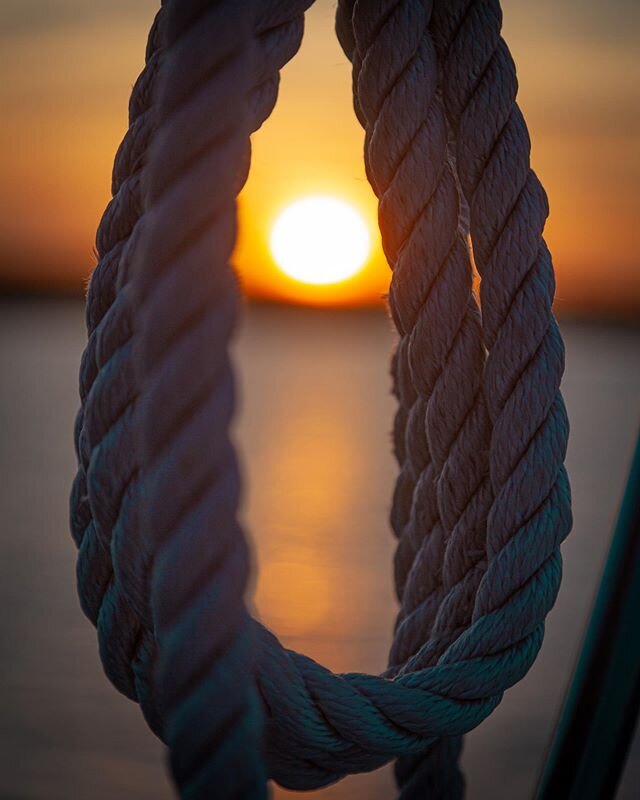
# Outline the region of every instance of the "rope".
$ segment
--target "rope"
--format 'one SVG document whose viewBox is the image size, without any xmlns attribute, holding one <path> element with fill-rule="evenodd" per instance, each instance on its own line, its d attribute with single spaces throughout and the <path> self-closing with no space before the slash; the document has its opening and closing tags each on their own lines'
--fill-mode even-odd
<svg viewBox="0 0 640 800">
<path fill-rule="evenodd" d="M 235 195 L 249 132 L 245 100 L 251 85 L 252 34 L 248 15 L 229 2 L 214 4 L 181 1 L 167 5 L 166 53 L 157 108 L 158 128 L 144 176 L 144 213 L 132 237 L 131 289 L 136 309 L 135 359 L 141 390 L 137 415 L 143 501 L 140 522 L 141 536 L 153 555 L 150 586 L 150 605 L 158 652 L 153 681 L 174 777 L 182 797 L 266 798 L 266 777 L 261 757 L 262 711 L 255 687 L 256 640 L 243 599 L 249 572 L 248 547 L 236 520 L 240 480 L 227 430 L 235 401 L 227 346 L 235 320 L 240 293 L 227 263 L 235 240 Z"/>
<path fill-rule="evenodd" d="M 365 150 L 369 178 L 380 199 L 380 219 L 384 245 L 394 272 L 389 301 L 401 338 L 394 360 L 394 381 L 399 402 L 394 433 L 395 450 L 401 469 L 391 522 L 399 538 L 395 561 L 396 592 L 402 603 L 390 658 L 390 669 L 398 670 L 422 645 L 426 631 L 431 637 L 430 653 L 423 652 L 424 663 L 433 663 L 470 620 L 470 599 L 483 572 L 486 517 L 491 499 L 486 458 L 490 430 L 481 390 L 484 354 L 479 313 L 472 291 L 472 272 L 468 248 L 459 225 L 460 209 L 454 169 L 447 156 L 447 128 L 439 92 L 435 53 L 430 38 L 425 36 L 412 60 L 396 66 L 399 78 L 380 85 L 379 76 L 385 68 L 385 50 L 394 39 L 405 40 L 399 16 L 411 14 L 412 4 L 396 6 L 383 21 L 374 19 L 356 3 L 339 3 L 336 21 L 338 36 L 354 67 L 354 95 L 359 117 L 367 132 Z M 448 774 L 432 748 L 425 762 L 431 765 L 432 778 L 419 781 L 433 792 L 435 780 Z M 365 21 L 378 32 L 376 42 L 358 42 L 352 21 L 355 4 L 358 27 Z M 397 248 L 387 230 L 399 216 L 411 233 Z M 421 304 L 409 328 L 403 323 L 402 312 L 410 304 Z M 436 378 L 426 383 L 420 380 L 422 367 L 431 357 Z M 411 206 L 418 211 L 405 222 L 407 186 L 412 190 Z M 407 181 L 406 172 L 426 175 L 431 183 Z M 442 743 L 443 757 L 460 750 Z M 418 70 L 431 80 L 415 80 Z M 446 314 L 440 310 L 441 298 L 446 298 Z M 437 237 L 440 253 L 429 246 Z M 405 299 L 409 286 L 415 295 Z M 443 342 L 441 351 L 433 342 Z"/>
<path fill-rule="evenodd" d="M 160 58 L 159 41 L 162 16 L 161 11 L 155 19 L 149 35 L 145 68 L 133 88 L 130 104 L 130 127 L 117 153 L 114 165 L 112 187 L 114 196 L 103 216 L 97 234 L 98 263 L 90 281 L 87 298 L 87 326 L 89 338 L 81 363 L 80 376 L 81 408 L 76 421 L 76 445 L 80 464 L 71 495 L 72 532 L 79 549 L 77 572 L 79 594 L 84 611 L 99 628 L 102 658 L 106 673 L 118 689 L 131 698 L 142 700 L 147 688 L 137 680 L 134 655 L 139 631 L 138 621 L 114 580 L 110 551 L 114 521 L 118 519 L 120 502 L 130 484 L 135 489 L 135 469 L 131 462 L 132 414 L 130 410 L 136 395 L 131 364 L 131 315 L 125 292 L 118 292 L 118 277 L 122 269 L 123 252 L 129 236 L 140 216 L 140 171 L 152 133 L 151 99 L 155 86 Z M 159 724 L 150 713 L 146 718 L 156 731 Z M 149 662 L 151 636 L 146 638 L 146 655 Z"/>
<path fill-rule="evenodd" d="M 98 628 L 101 658 L 108 677 L 121 692 L 140 703 L 151 728 L 161 736 L 161 723 L 151 693 L 151 675 L 155 645 L 148 598 L 150 555 L 139 530 L 140 485 L 138 479 L 138 456 L 132 444 L 137 393 L 132 360 L 132 315 L 123 250 L 140 215 L 140 172 L 156 125 L 150 108 L 162 54 L 160 27 L 163 17 L 160 11 L 149 34 L 146 67 L 133 88 L 130 106 L 130 128 L 115 158 L 113 188 L 114 196 L 100 224 L 97 239 L 100 259 L 92 276 L 87 299 L 87 316 L 89 339 L 81 364 L 81 406 L 76 425 L 76 440 L 80 463 L 71 498 L 72 531 L 78 548 L 78 589 L 84 611 Z M 277 4 L 261 5 L 256 23 L 257 54 L 253 68 L 253 86 L 248 98 L 250 129 L 256 131 L 271 112 L 277 96 L 280 69 L 296 53 L 302 39 L 303 13 L 310 0 L 291 0 Z M 238 190 L 247 178 L 249 159 L 247 150 L 238 180 Z M 114 230 L 125 233 L 121 240 Z M 91 460 L 90 481 L 86 479 Z"/>
<path fill-rule="evenodd" d="M 401 606 L 388 671 L 382 676 L 334 675 L 307 657 L 284 649 L 271 633 L 248 619 L 242 598 L 247 576 L 247 548 L 235 518 L 239 482 L 227 431 L 233 408 L 232 376 L 227 351 L 237 307 L 237 288 L 225 266 L 235 239 L 235 196 L 248 173 L 248 134 L 274 106 L 278 67 L 296 51 L 301 29 L 283 23 L 295 3 L 259 4 L 261 20 L 227 2 L 169 2 L 162 27 L 168 50 L 163 56 L 152 34 L 144 77 L 134 91 L 132 124 L 114 171 L 114 200 L 101 225 L 121 238 L 117 257 L 98 267 L 90 288 L 89 342 L 81 370 L 82 408 L 76 433 L 80 467 L 72 497 L 73 530 L 79 547 L 79 585 L 84 608 L 98 626 L 104 665 L 116 686 L 140 701 L 148 721 L 170 746 L 173 773 L 183 797 L 263 796 L 260 721 L 264 711 L 267 773 L 290 788 L 311 788 L 402 756 L 396 771 L 406 799 L 430 787 L 442 796 L 461 796 L 457 737 L 479 724 L 530 666 L 541 644 L 544 618 L 553 604 L 560 577 L 559 546 L 570 526 L 568 485 L 562 464 L 568 429 L 558 389 L 563 349 L 550 309 L 553 288 L 551 262 L 541 237 L 547 203 L 528 167 L 529 141 L 515 102 L 514 68 L 500 39 L 498 3 L 420 3 L 404 0 L 342 2 L 338 9 L 338 32 L 354 69 L 354 106 L 365 128 L 366 173 L 379 198 L 383 245 L 393 271 L 389 303 L 401 339 L 392 365 L 399 406 L 393 437 L 400 468 L 391 521 L 399 538 L 394 570 Z M 468 204 L 474 260 L 482 276 L 482 319 L 472 291 L 472 271 L 464 218 Z M 266 32 L 283 27 L 297 35 L 267 37 L 274 47 L 261 47 Z M 142 131 L 149 94 L 158 99 Z M 116 246 L 99 236 L 100 255 Z M 157 82 L 150 63 L 163 62 Z M 298 2 L 293 19 L 299 19 L 306 4 Z"/>
<path fill-rule="evenodd" d="M 564 365 L 564 346 L 551 309 L 555 286 L 551 257 L 542 235 L 548 211 L 547 195 L 530 167 L 530 142 L 525 121 L 516 103 L 517 84 L 515 66 L 501 35 L 502 14 L 498 0 L 467 2 L 436 2 L 433 29 L 443 67 L 443 88 L 447 111 L 456 139 L 456 160 L 461 186 L 469 204 L 474 258 L 482 278 L 481 291 L 484 335 L 488 353 L 484 379 L 485 394 L 493 428 L 489 464 L 494 498 L 487 524 L 488 568 L 475 600 L 474 617 L 487 605 L 505 602 L 514 585 L 537 581 L 546 605 L 553 605 L 561 577 L 559 546 L 571 528 L 570 491 L 564 461 L 568 436 L 568 420 L 559 388 Z"/>
</svg>

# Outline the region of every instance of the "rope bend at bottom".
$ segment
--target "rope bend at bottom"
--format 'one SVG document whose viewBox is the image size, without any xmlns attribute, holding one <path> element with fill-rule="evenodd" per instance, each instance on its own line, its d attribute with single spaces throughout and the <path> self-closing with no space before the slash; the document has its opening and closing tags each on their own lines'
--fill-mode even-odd
<svg viewBox="0 0 640 800">
<path fill-rule="evenodd" d="M 236 521 L 239 480 L 227 429 L 233 410 L 233 378 L 227 350 L 237 310 L 238 288 L 227 265 L 235 238 L 235 193 L 249 128 L 242 99 L 249 92 L 252 54 L 248 7 L 222 2 L 212 4 L 228 23 L 208 46 L 216 55 L 205 78 L 185 90 L 181 42 L 196 35 L 206 2 L 168 3 L 167 48 L 158 105 L 158 125 L 143 176 L 144 211 L 128 243 L 135 310 L 135 360 L 141 387 L 137 416 L 144 506 L 139 512 L 142 537 L 153 554 L 150 593 L 153 626 L 158 648 L 155 688 L 174 774 L 183 796 L 261 797 L 266 774 L 260 759 L 261 705 L 265 708 L 268 770 L 282 784 L 303 789 L 318 786 L 352 772 L 371 769 L 396 756 L 420 756 L 435 738 L 457 736 L 476 726 L 495 708 L 505 690 L 525 675 L 541 644 L 545 617 L 554 602 L 560 578 L 559 543 L 568 531 L 567 499 L 561 495 L 534 529 L 521 526 L 489 554 L 488 568 L 478 587 L 472 620 L 433 664 L 380 677 L 356 674 L 335 675 L 305 656 L 284 649 L 273 635 L 249 619 L 242 599 L 248 572 L 246 544 Z M 380 14 L 380 24 L 366 31 L 371 47 L 388 48 L 390 9 L 408 7 L 411 3 L 389 2 Z M 524 390 L 535 396 L 544 377 L 536 374 L 523 377 Z M 552 449 L 549 471 L 562 469 L 563 448 Z M 372 18 L 354 15 L 354 24 L 370 24 Z M 497 574 L 501 579 L 500 593 L 491 589 Z"/>
</svg>

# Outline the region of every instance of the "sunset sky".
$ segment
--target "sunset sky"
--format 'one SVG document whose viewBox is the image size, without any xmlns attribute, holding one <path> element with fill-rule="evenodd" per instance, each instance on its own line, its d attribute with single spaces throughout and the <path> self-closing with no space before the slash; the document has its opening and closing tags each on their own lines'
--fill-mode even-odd
<svg viewBox="0 0 640 800">
<path fill-rule="evenodd" d="M 142 63 L 147 30 L 157 5 L 153 0 L 0 0 L 0 48 L 2 125 L 0 135 L 0 287 L 79 288 L 94 264 L 92 251 L 95 228 L 109 195 L 111 160 L 125 130 L 128 93 Z M 640 311 L 640 281 L 637 239 L 640 174 L 640 4 L 635 0 L 504 0 L 505 35 L 518 64 L 521 102 L 533 139 L 533 164 L 550 195 L 551 215 L 547 232 L 558 276 L 557 309 L 560 313 L 636 313 Z M 358 304 L 377 302 L 386 290 L 389 276 L 375 234 L 376 205 L 362 165 L 363 133 L 352 112 L 350 68 L 333 35 L 334 2 L 319 0 L 307 15 L 307 30 L 300 54 L 284 69 L 278 105 L 271 119 L 254 138 L 252 174 L 240 200 L 241 233 L 235 260 L 249 295 L 315 303 Z M 284 276 L 270 256 L 268 237 L 281 209 L 304 196 L 320 194 L 333 196 L 357 208 L 374 238 L 372 253 L 363 270 L 346 282 L 325 286 L 307 286 Z"/>
</svg>

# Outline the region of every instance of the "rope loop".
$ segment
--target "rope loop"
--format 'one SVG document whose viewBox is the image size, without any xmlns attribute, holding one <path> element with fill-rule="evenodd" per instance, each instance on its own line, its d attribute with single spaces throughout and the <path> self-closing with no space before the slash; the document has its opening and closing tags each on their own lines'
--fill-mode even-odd
<svg viewBox="0 0 640 800">
<path fill-rule="evenodd" d="M 339 0 L 336 21 L 337 35 L 353 67 L 354 109 L 364 129 L 365 172 L 377 197 L 383 246 L 392 271 L 388 306 L 399 335 L 391 375 L 398 406 L 392 432 L 399 471 L 389 519 L 397 540 L 393 572 L 399 609 L 388 668 L 382 675 L 336 674 L 290 649 L 248 615 L 244 600 L 249 571 L 248 544 L 236 517 L 241 483 L 228 429 L 234 412 L 234 380 L 229 348 L 240 306 L 240 290 L 229 264 L 236 237 L 236 198 L 250 171 L 250 137 L 276 105 L 280 70 L 299 48 L 308 0 L 235 3 L 230 0 L 167 0 L 150 31 L 145 67 L 131 94 L 130 127 L 115 157 L 111 201 L 98 228 L 96 265 L 87 294 L 88 341 L 80 369 L 81 407 L 74 432 L 79 468 L 71 493 L 72 532 L 78 548 L 78 587 L 83 609 L 98 628 L 101 657 L 111 682 L 140 705 L 150 726 L 169 746 L 172 773 L 182 797 L 264 798 L 267 776 L 290 788 L 311 789 L 397 758 L 396 775 L 404 800 L 425 795 L 461 798 L 465 786 L 457 766 L 462 736 L 491 714 L 506 690 L 526 675 L 542 643 L 545 617 L 555 602 L 561 575 L 560 545 L 571 528 L 569 484 L 563 467 L 569 428 L 559 388 L 564 348 L 551 308 L 555 283 L 550 255 L 542 237 L 549 206 L 531 166 L 528 130 L 517 104 L 514 63 L 502 38 L 499 0 Z M 474 288 L 474 272 L 481 277 L 479 299 Z"/>
</svg>

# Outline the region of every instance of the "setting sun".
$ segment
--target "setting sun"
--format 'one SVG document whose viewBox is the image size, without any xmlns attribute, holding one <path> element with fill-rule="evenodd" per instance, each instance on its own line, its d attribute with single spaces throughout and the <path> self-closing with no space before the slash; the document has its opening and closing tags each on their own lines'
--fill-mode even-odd
<svg viewBox="0 0 640 800">
<path fill-rule="evenodd" d="M 351 206 L 342 201 L 329 196 L 310 196 L 301 199 L 288 206 L 278 217 L 271 232 L 270 246 L 273 257 L 280 269 L 288 276 L 304 283 L 316 285 L 332 284 L 350 278 L 360 270 L 369 256 L 371 245 L 368 229 L 361 215 Z"/>
</svg>

